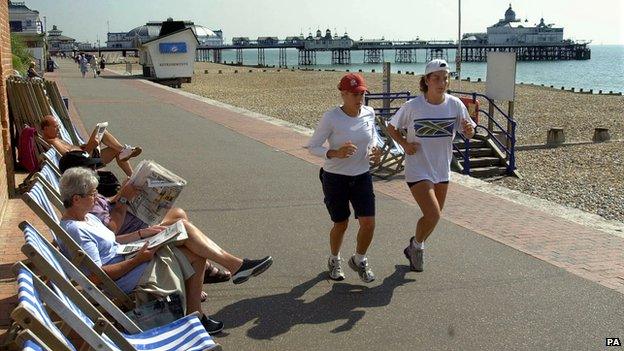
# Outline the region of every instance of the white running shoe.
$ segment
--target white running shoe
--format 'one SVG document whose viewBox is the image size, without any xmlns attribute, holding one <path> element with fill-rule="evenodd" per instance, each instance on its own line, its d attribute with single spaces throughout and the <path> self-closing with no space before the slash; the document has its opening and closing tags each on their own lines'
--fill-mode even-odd
<svg viewBox="0 0 624 351">
<path fill-rule="evenodd" d="M 341 281 L 345 279 L 345 276 L 341 266 L 342 259 L 340 258 L 335 259 L 329 258 L 327 263 L 329 274 L 330 279 L 338 281 Z"/>
</svg>

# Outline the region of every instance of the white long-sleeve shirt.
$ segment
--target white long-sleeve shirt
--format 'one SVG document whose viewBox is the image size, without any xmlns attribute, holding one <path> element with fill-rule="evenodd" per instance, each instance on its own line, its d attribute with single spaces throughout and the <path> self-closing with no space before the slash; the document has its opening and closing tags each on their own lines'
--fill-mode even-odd
<svg viewBox="0 0 624 351">
<path fill-rule="evenodd" d="M 306 146 L 310 153 L 325 159 L 323 169 L 327 172 L 344 175 L 352 176 L 359 175 L 370 170 L 369 161 L 369 148 L 375 146 L 378 139 L 375 124 L 375 113 L 372 107 L 366 106 L 362 106 L 358 117 L 351 117 L 344 113 L 339 106 L 326 112 L 321 119 L 313 135 Z M 336 150 L 343 146 L 348 140 L 357 146 L 357 151 L 351 156 L 347 158 L 327 158 L 327 150 Z M 323 146 L 327 140 L 329 147 Z"/>
</svg>

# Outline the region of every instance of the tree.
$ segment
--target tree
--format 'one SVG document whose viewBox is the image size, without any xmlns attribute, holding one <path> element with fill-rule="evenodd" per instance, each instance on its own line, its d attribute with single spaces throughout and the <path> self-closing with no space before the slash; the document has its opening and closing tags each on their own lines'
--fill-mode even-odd
<svg viewBox="0 0 624 351">
<path fill-rule="evenodd" d="M 12 64 L 14 69 L 18 71 L 23 75 L 25 75 L 27 70 L 30 63 L 34 59 L 24 43 L 20 37 L 13 33 L 12 32 L 10 36 L 11 40 Z"/>
</svg>

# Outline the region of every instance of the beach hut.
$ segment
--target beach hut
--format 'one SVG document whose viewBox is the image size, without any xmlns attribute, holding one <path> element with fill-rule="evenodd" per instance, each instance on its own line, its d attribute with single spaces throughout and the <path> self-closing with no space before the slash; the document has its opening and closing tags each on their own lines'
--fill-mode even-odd
<svg viewBox="0 0 624 351">
<path fill-rule="evenodd" d="M 183 27 L 168 33 L 162 33 L 156 38 L 142 43 L 140 47 L 140 63 L 143 67 L 144 76 L 152 78 L 155 80 L 165 82 L 170 81 L 174 83 L 170 85 L 178 85 L 183 82 L 190 82 L 193 73 L 196 49 L 199 43 L 198 39 L 192 29 Z"/>
</svg>

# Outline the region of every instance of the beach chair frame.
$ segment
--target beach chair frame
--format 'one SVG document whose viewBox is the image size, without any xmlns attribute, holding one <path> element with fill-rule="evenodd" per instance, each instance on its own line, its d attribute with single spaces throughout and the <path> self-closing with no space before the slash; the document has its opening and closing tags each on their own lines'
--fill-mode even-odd
<svg viewBox="0 0 624 351">
<path fill-rule="evenodd" d="M 62 202 L 54 195 L 54 191 L 40 179 L 36 179 L 31 185 L 29 189 L 22 195 L 22 199 L 27 205 L 44 223 L 51 231 L 56 240 L 60 240 L 70 253 L 69 261 L 77 267 L 84 267 L 90 272 L 96 275 L 100 282 L 100 286 L 111 296 L 113 300 L 122 305 L 124 308 L 129 310 L 135 307 L 134 301 L 122 290 L 117 285 L 82 249 L 58 223 L 31 197 L 30 192 L 37 184 L 43 189 L 43 194 L 50 203 L 59 210 L 63 208 Z"/>
<path fill-rule="evenodd" d="M 92 311 L 87 315 L 94 316 L 93 307 L 91 304 L 85 304 L 81 298 L 82 294 L 76 290 L 74 286 L 68 279 L 69 277 L 80 286 L 97 304 L 129 333 L 138 333 L 143 331 L 131 320 L 106 296 L 75 266 L 42 235 L 29 222 L 25 221 L 19 224 L 19 228 L 24 232 L 34 236 L 43 247 L 39 248 L 27 243 L 22 246 L 21 251 L 28 257 L 29 261 L 37 270 L 41 274 L 50 280 L 60 289 L 84 311 Z M 57 268 L 53 267 L 56 266 L 62 269 L 62 274 Z"/>
</svg>

